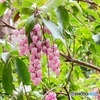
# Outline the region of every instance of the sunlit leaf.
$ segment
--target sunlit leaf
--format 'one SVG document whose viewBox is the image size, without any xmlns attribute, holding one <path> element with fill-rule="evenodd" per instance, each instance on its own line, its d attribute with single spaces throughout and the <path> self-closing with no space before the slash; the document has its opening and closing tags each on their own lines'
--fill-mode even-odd
<svg viewBox="0 0 100 100">
<path fill-rule="evenodd" d="M 0 47 L 0 55 L 3 51 L 2 45 L 1 44 Z"/>
<path fill-rule="evenodd" d="M 0 3 L 0 9 L 2 9 L 0 12 L 0 16 L 2 16 L 7 8 L 6 2 L 2 3 Z"/>
<path fill-rule="evenodd" d="M 56 0 L 58 1 L 54 0 L 51 0 L 49 1 L 44 5 L 41 7 L 39 8 L 45 10 L 46 10 L 46 11 L 54 9 L 60 6 L 65 0 Z"/>
<path fill-rule="evenodd" d="M 54 38 L 59 39 L 65 44 L 66 44 L 65 41 L 62 36 L 57 26 L 52 22 L 45 19 L 43 19 L 43 21 L 44 23 L 51 32 Z"/>
</svg>

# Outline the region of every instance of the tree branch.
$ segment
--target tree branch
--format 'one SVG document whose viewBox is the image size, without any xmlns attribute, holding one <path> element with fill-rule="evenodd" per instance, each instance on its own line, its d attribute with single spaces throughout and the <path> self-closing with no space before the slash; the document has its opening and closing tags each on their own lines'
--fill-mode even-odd
<svg viewBox="0 0 100 100">
<path fill-rule="evenodd" d="M 16 29 L 16 28 L 10 25 L 1 19 L 0 20 L 4 25 L 2 25 L 8 27 L 12 29 Z"/>
<path fill-rule="evenodd" d="M 100 7 L 99 5 L 91 1 L 87 0 L 79 0 L 79 2 L 85 2 L 89 4 L 95 8 L 98 7 Z"/>
<path fill-rule="evenodd" d="M 87 66 L 89 68 L 93 69 L 97 71 L 100 71 L 100 68 L 92 64 L 85 62 L 72 58 L 71 58 L 66 55 L 62 53 L 59 54 L 67 60 L 65 61 L 76 63 L 80 65 Z"/>
<path fill-rule="evenodd" d="M 66 86 L 64 86 L 64 90 L 66 91 L 68 98 L 68 100 L 71 100 L 68 90 L 67 91 Z"/>
</svg>

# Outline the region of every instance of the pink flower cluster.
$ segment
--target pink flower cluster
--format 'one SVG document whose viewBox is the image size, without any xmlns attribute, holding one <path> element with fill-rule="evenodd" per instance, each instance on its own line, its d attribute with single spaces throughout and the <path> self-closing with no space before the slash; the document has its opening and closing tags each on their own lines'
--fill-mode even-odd
<svg viewBox="0 0 100 100">
<path fill-rule="evenodd" d="M 15 41 L 18 42 L 19 42 L 19 52 L 21 56 L 24 55 L 30 54 L 29 53 L 28 40 L 28 39 L 25 34 L 25 31 L 22 29 L 18 30 L 14 30 L 14 36 L 13 34 L 11 38 L 13 41 L 14 43 Z M 17 41 L 16 39 L 17 37 Z M 15 43 L 15 44 L 16 44 L 17 43 Z"/>
<path fill-rule="evenodd" d="M 59 55 L 60 57 L 59 52 L 57 48 L 57 45 L 55 44 L 52 46 L 50 46 L 50 41 L 51 40 L 47 39 L 46 40 L 43 44 L 42 52 L 43 51 L 46 55 L 47 53 L 48 59 L 48 63 L 49 69 L 50 67 L 52 71 L 56 73 L 56 75 L 59 75 L 60 71 L 60 64 Z"/>
<path fill-rule="evenodd" d="M 36 26 L 35 24 L 34 30 L 30 33 L 32 34 L 30 34 L 32 39 L 32 43 L 30 45 L 30 52 L 31 50 L 30 59 L 30 64 L 29 71 L 31 74 L 31 78 L 34 84 L 35 85 L 39 85 L 42 79 L 42 75 L 41 64 L 41 52 L 42 44 L 41 39 L 42 41 L 42 36 L 40 30 L 41 32 L 41 28 L 39 24 L 37 24 Z"/>
<path fill-rule="evenodd" d="M 94 88 L 93 91 L 94 92 L 98 94 L 98 95 L 93 98 L 96 100 L 100 100 L 100 93 L 99 88 Z"/>
<path fill-rule="evenodd" d="M 30 34 L 31 39 L 31 43 L 29 45 L 28 43 L 28 39 L 26 35 L 25 36 L 25 31 L 22 29 L 18 30 L 14 30 L 14 35 L 11 36 L 13 37 L 11 37 L 14 43 L 15 41 L 18 42 L 19 42 L 19 52 L 21 56 L 24 55 L 28 55 L 30 56 L 29 59 L 30 60 L 29 71 L 31 74 L 31 78 L 34 84 L 35 85 L 39 85 L 42 79 L 41 61 L 41 57 L 42 53 L 46 54 L 46 55 L 48 59 L 48 65 L 51 70 L 57 74 L 55 75 L 59 75 L 60 71 L 59 66 L 60 68 L 59 52 L 57 48 L 57 46 L 55 43 L 52 47 L 50 44 L 50 39 L 44 39 L 43 41 L 42 37 L 42 33 L 41 26 L 38 24 L 36 24 Z M 44 29 L 45 33 L 51 34 L 49 30 L 46 28 Z"/>
<path fill-rule="evenodd" d="M 1 3 L 5 2 L 7 0 L 0 0 Z"/>
<path fill-rule="evenodd" d="M 56 93 L 52 92 L 50 92 L 45 96 L 45 100 L 57 100 L 56 95 Z"/>
</svg>

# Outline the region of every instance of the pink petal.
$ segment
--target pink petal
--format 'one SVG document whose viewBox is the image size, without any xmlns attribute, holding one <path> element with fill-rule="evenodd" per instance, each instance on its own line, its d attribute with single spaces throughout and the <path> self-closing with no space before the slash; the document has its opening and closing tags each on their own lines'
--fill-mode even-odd
<svg viewBox="0 0 100 100">
<path fill-rule="evenodd" d="M 32 38 L 33 43 L 36 43 L 38 39 L 38 38 L 35 34 Z"/>
<path fill-rule="evenodd" d="M 43 71 L 39 70 L 36 72 L 37 76 L 41 78 L 42 76 L 42 72 Z"/>
<path fill-rule="evenodd" d="M 41 79 L 39 78 L 35 78 L 33 81 L 34 85 L 39 85 L 41 81 Z"/>
<path fill-rule="evenodd" d="M 42 47 L 42 45 L 41 41 L 38 41 L 36 44 L 37 47 L 40 48 Z"/>
<path fill-rule="evenodd" d="M 34 81 L 36 78 L 36 74 L 32 73 L 31 75 L 31 79 Z"/>
<path fill-rule="evenodd" d="M 33 49 L 32 47 L 31 53 L 35 56 L 37 53 L 37 48 L 35 46 Z"/>
<path fill-rule="evenodd" d="M 49 60 L 52 60 L 54 56 L 51 52 L 49 55 L 48 53 Z"/>
<path fill-rule="evenodd" d="M 37 32 L 37 33 L 40 32 L 41 28 L 42 27 L 38 24 L 36 24 L 34 28 Z"/>
</svg>

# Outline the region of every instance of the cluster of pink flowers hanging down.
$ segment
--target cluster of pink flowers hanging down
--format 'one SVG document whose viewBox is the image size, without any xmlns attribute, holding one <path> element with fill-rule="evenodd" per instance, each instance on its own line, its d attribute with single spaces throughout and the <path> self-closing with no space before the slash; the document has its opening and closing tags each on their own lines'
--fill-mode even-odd
<svg viewBox="0 0 100 100">
<path fill-rule="evenodd" d="M 24 55 L 29 56 L 30 63 L 29 67 L 29 71 L 31 75 L 31 78 L 34 84 L 35 85 L 39 85 L 42 79 L 42 75 L 41 60 L 41 55 L 44 54 L 46 55 L 48 60 L 48 64 L 47 64 L 50 69 L 57 75 L 59 75 L 60 71 L 60 67 L 59 52 L 57 48 L 57 45 L 55 44 L 51 45 L 50 43 L 50 39 L 48 38 L 43 39 L 43 36 L 42 31 L 43 33 L 41 26 L 38 24 L 36 24 L 30 34 L 30 36 L 32 41 L 29 45 L 28 43 L 28 39 L 26 35 L 25 36 L 25 31 L 22 29 L 18 30 L 14 30 L 14 36 L 12 37 L 13 39 L 17 38 L 19 40 L 17 40 L 19 43 L 19 52 L 21 56 Z M 44 33 L 49 33 L 47 34 L 51 35 L 50 31 L 45 27 L 44 28 Z"/>
</svg>

